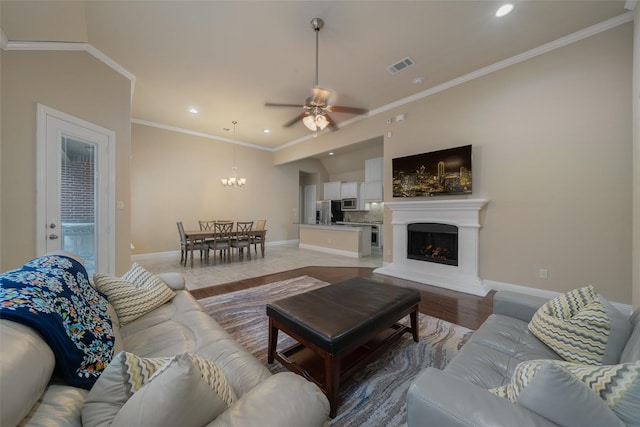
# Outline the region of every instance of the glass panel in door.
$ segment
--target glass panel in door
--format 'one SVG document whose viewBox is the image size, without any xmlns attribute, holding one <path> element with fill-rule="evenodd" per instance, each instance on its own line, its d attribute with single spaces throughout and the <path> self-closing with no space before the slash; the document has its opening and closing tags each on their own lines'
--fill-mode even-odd
<svg viewBox="0 0 640 427">
<path fill-rule="evenodd" d="M 81 258 L 90 277 L 96 272 L 96 165 L 94 145 L 68 137 L 62 137 L 61 152 L 62 157 L 61 168 L 60 204 L 61 214 L 61 249 L 76 254 Z"/>
</svg>

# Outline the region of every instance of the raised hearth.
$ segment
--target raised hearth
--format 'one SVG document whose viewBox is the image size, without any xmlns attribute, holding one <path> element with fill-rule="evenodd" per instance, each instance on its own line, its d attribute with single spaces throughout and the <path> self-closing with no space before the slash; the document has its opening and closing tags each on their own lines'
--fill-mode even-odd
<svg viewBox="0 0 640 427">
<path fill-rule="evenodd" d="M 485 296 L 489 290 L 478 275 L 479 235 L 479 213 L 489 201 L 482 199 L 466 199 L 460 200 L 393 202 L 388 202 L 384 204 L 392 211 L 393 241 L 393 261 L 374 271 L 377 273 L 414 281 L 481 296 Z M 408 258 L 408 225 L 415 223 L 430 223 L 451 225 L 458 228 L 458 266 L 413 259 Z"/>
</svg>

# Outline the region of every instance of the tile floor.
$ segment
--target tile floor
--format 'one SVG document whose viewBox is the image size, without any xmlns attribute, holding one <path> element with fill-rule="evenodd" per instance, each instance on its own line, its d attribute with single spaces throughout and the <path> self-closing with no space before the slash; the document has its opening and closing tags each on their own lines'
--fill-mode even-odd
<svg viewBox="0 0 640 427">
<path fill-rule="evenodd" d="M 231 261 L 222 261 L 218 259 L 216 265 L 210 260 L 209 264 L 200 261 L 197 252 L 194 258 L 194 267 L 180 265 L 180 255 L 160 255 L 153 257 L 143 257 L 134 260 L 148 270 L 154 273 L 159 273 L 175 271 L 183 273 L 186 278 L 187 288 L 191 290 L 290 270 L 302 267 L 315 266 L 378 267 L 382 266 L 382 251 L 376 250 L 370 257 L 353 258 L 298 248 L 297 245 L 288 245 L 266 246 L 265 257 L 253 254 L 251 260 L 246 258 L 238 260 L 237 255 L 233 256 Z"/>
</svg>

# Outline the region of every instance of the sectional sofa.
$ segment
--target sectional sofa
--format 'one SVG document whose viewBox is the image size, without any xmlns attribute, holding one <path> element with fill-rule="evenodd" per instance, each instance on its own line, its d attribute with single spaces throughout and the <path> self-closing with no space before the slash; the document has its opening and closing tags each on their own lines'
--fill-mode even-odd
<svg viewBox="0 0 640 427">
<path fill-rule="evenodd" d="M 126 385 L 110 378 L 110 382 L 98 380 L 89 388 L 71 386 L 60 376 L 60 364 L 45 337 L 31 327 L 6 318 L 4 310 L 0 323 L 0 425 L 7 427 L 19 425 L 73 426 L 92 425 L 149 425 L 144 420 L 134 421 L 121 414 L 127 406 L 131 417 L 147 413 L 150 419 L 162 420 L 161 425 L 260 426 L 322 426 L 327 424 L 329 408 L 327 399 L 318 387 L 294 373 L 271 374 L 262 364 L 243 348 L 208 315 L 186 289 L 183 276 L 176 273 L 158 275 L 173 295 L 168 302 L 123 325 L 112 306 L 108 307 L 113 329 L 109 334 L 114 336 L 113 353 L 121 363 L 124 354 L 131 355 L 149 369 L 148 360 L 166 360 L 179 365 L 164 387 L 156 387 L 155 394 L 142 394 L 152 384 L 160 384 L 159 380 L 153 378 L 132 396 L 140 395 L 134 406 L 129 399 L 109 395 L 126 392 Z M 180 375 L 193 374 L 193 367 L 184 365 L 186 355 L 197 355 L 199 360 L 212 361 L 226 381 L 227 390 L 234 395 L 235 401 L 212 420 L 202 422 L 208 415 L 198 413 L 209 409 L 207 389 L 181 381 Z M 115 420 L 105 419 L 110 411 Z M 101 407 L 96 400 L 106 400 Z M 181 422 L 175 424 L 177 415 Z M 100 387 L 100 393 L 93 392 Z"/>
</svg>

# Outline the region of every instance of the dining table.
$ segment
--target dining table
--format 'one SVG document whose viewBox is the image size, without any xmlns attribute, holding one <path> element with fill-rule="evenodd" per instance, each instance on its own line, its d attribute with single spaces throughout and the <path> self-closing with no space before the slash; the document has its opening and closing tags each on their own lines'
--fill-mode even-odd
<svg viewBox="0 0 640 427">
<path fill-rule="evenodd" d="M 191 267 L 193 267 L 193 261 L 194 249 L 195 243 L 202 241 L 206 239 L 210 239 L 214 238 L 216 234 L 215 230 L 186 230 L 185 235 L 191 249 Z M 252 240 L 257 237 L 259 239 L 258 243 L 260 244 L 261 252 L 262 257 L 264 257 L 265 251 L 266 229 L 254 230 L 250 230 L 245 232 L 251 236 Z"/>
</svg>

